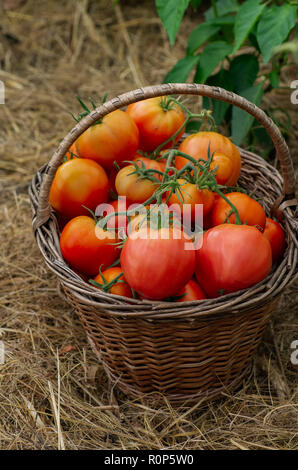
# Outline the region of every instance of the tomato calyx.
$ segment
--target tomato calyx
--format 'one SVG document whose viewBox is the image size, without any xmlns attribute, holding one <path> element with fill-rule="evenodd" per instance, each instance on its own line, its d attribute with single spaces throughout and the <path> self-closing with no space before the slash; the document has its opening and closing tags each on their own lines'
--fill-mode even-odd
<svg viewBox="0 0 298 470">
<path fill-rule="evenodd" d="M 76 98 L 83 109 L 83 111 L 76 117 L 71 113 L 70 113 L 74 119 L 78 122 L 79 122 L 85 117 L 93 112 L 97 107 L 93 100 L 89 98 L 91 105 L 93 109 L 89 109 L 88 107 L 82 100 L 79 96 L 76 96 Z M 94 126 L 102 123 L 103 119 L 104 118 L 100 118 L 91 125 Z M 101 104 L 104 104 L 108 95 L 108 93 L 106 93 L 103 98 Z"/>
<path fill-rule="evenodd" d="M 147 179 L 159 185 L 160 181 L 160 180 L 153 175 L 159 175 L 160 177 L 164 176 L 162 172 L 156 169 L 154 169 L 146 168 L 145 163 L 141 160 L 137 160 L 139 161 L 123 161 L 128 164 L 134 166 L 134 171 L 133 171 L 126 176 L 129 176 L 134 174 L 138 175 L 138 179 Z"/>
</svg>

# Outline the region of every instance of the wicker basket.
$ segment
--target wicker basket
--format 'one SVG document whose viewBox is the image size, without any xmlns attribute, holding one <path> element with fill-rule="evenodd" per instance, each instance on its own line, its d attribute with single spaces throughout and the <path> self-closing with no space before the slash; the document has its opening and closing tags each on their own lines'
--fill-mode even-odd
<svg viewBox="0 0 298 470">
<path fill-rule="evenodd" d="M 293 167 L 288 148 L 278 129 L 263 111 L 243 98 L 220 88 L 194 84 L 165 84 L 135 90 L 115 98 L 96 109 L 73 128 L 60 144 L 49 163 L 39 170 L 34 177 L 30 189 L 30 194 L 33 210 L 33 228 L 38 245 L 50 269 L 55 272 L 69 301 L 79 315 L 94 353 L 104 365 L 119 388 L 130 396 L 140 398 L 149 392 L 155 399 L 164 394 L 171 403 L 192 402 L 218 396 L 222 393 L 240 386 L 251 369 L 253 355 L 284 288 L 297 277 L 297 223 L 294 212 L 298 203 L 294 198 L 295 181 Z M 106 294 L 83 281 L 66 263 L 61 255 L 59 244 L 59 232 L 55 215 L 48 202 L 49 190 L 56 171 L 65 153 L 78 136 L 94 122 L 110 112 L 139 100 L 170 94 L 183 94 L 200 95 L 225 101 L 245 110 L 254 117 L 266 128 L 276 148 L 283 179 L 277 170 L 257 155 L 239 148 L 243 163 L 239 182 L 259 197 L 266 211 L 282 216 L 282 223 L 287 235 L 287 247 L 283 260 L 264 281 L 248 289 L 217 298 L 200 301 L 178 303 L 143 301 Z"/>
</svg>

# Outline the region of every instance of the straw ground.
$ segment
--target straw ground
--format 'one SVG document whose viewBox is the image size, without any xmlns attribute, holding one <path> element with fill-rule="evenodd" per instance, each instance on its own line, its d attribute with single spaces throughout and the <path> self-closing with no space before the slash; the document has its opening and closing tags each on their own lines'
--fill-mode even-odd
<svg viewBox="0 0 298 470">
<path fill-rule="evenodd" d="M 78 113 L 75 95 L 98 100 L 108 91 L 111 97 L 137 87 L 161 82 L 166 73 L 183 54 L 188 33 L 199 22 L 200 14 L 189 16 L 184 21 L 175 47 L 171 48 L 155 12 L 153 1 L 124 1 L 114 7 L 110 0 L 88 1 L 3 0 L 1 4 L 0 49 L 0 78 L 6 86 L 6 104 L 0 106 L 0 339 L 5 349 L 5 362 L 0 367 L 0 449 L 297 449 L 297 365 L 291 363 L 291 342 L 298 340 L 297 313 L 297 285 L 287 290 L 257 352 L 251 381 L 235 394 L 223 396 L 218 402 L 186 408 L 173 409 L 165 400 L 164 405 L 156 408 L 132 401 L 112 387 L 105 371 L 97 362 L 87 343 L 84 331 L 75 314 L 59 293 L 54 275 L 47 269 L 34 241 L 31 228 L 31 212 L 27 192 L 28 184 L 36 170 L 49 159 L 56 145 L 74 123 L 69 112 Z M 297 166 L 297 114 L 290 102 L 290 90 L 283 89 L 269 97 L 290 113 L 292 122 L 289 144 Z M 283 72 L 283 83 L 288 86 L 295 78 L 293 68 L 289 67 Z"/>
</svg>

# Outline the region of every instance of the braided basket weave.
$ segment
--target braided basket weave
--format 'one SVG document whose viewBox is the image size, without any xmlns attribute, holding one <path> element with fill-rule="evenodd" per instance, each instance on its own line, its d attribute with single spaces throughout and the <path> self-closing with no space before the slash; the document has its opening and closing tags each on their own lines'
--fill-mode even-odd
<svg viewBox="0 0 298 470">
<path fill-rule="evenodd" d="M 34 177 L 29 190 L 33 211 L 33 228 L 38 245 L 50 269 L 56 273 L 68 300 L 80 317 L 93 351 L 122 391 L 133 397 L 140 398 L 150 391 L 155 400 L 163 393 L 171 403 L 191 402 L 212 398 L 240 386 L 250 371 L 255 350 L 283 291 L 297 276 L 297 257 L 298 253 L 296 207 L 298 202 L 294 197 L 295 180 L 293 167 L 288 148 L 277 127 L 263 111 L 240 96 L 216 87 L 194 84 L 165 84 L 135 90 L 117 97 L 99 107 L 78 123 L 62 141 L 48 164 L 41 168 Z M 171 94 L 185 94 L 205 96 L 227 102 L 243 109 L 253 116 L 265 127 L 275 146 L 283 178 L 276 169 L 254 154 L 239 148 L 243 163 L 239 183 L 259 198 L 267 214 L 282 215 L 282 224 L 286 233 L 287 246 L 282 262 L 272 270 L 266 279 L 251 288 L 214 299 L 179 303 L 131 299 L 105 293 L 84 282 L 66 263 L 61 255 L 59 244 L 59 231 L 55 214 L 48 201 L 49 191 L 56 171 L 69 147 L 90 125 L 110 112 L 140 100 Z"/>
</svg>

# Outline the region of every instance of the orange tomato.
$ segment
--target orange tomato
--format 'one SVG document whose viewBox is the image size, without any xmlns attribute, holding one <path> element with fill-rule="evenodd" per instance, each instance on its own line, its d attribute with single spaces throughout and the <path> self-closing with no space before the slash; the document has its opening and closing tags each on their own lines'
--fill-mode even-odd
<svg viewBox="0 0 298 470">
<path fill-rule="evenodd" d="M 191 280 L 178 292 L 177 296 L 184 296 L 177 300 L 175 301 L 179 302 L 192 301 L 197 300 L 201 300 L 206 299 L 206 296 L 199 284 L 193 280 Z"/>
<path fill-rule="evenodd" d="M 146 100 L 139 101 L 128 106 L 126 112 L 135 122 L 140 132 L 140 149 L 144 151 L 151 152 L 154 150 L 169 138 L 182 126 L 185 120 L 184 114 L 180 107 L 176 104 L 168 97 L 154 97 Z M 178 142 L 179 138 L 183 133 L 183 129 L 176 138 L 174 142 Z M 165 146 L 168 147 L 172 145 L 168 144 Z"/>
<path fill-rule="evenodd" d="M 74 217 L 87 214 L 87 210 L 82 206 L 84 206 L 94 211 L 97 205 L 106 202 L 108 198 L 109 182 L 106 172 L 101 166 L 94 161 L 87 159 L 75 158 L 66 162 L 59 166 L 53 181 L 50 191 L 49 201 L 53 208 L 62 214 L 68 217 Z"/>
<path fill-rule="evenodd" d="M 168 204 L 178 204 L 183 210 L 183 206 L 187 204 L 191 212 L 191 217 L 195 216 L 197 205 L 202 204 L 203 206 L 203 215 L 206 215 L 211 209 L 213 205 L 214 199 L 214 193 L 207 189 L 198 189 L 196 185 L 187 181 L 182 179 L 178 179 L 179 184 L 180 182 L 181 194 L 177 189 L 172 195 L 169 200 Z M 182 199 L 182 203 L 180 199 Z"/>
<path fill-rule="evenodd" d="M 210 143 L 210 154 L 216 153 L 214 156 L 214 163 L 211 163 L 211 169 L 217 167 L 218 177 L 219 183 L 231 186 L 235 185 L 239 177 L 241 166 L 241 159 L 240 154 L 236 146 L 227 137 L 215 132 L 209 132 L 203 131 L 190 135 L 183 141 L 179 147 L 180 151 L 189 155 L 197 160 L 199 159 L 208 160 L 208 148 Z M 176 156 L 175 165 L 178 170 L 182 169 L 188 162 L 188 160 L 181 156 Z"/>
<path fill-rule="evenodd" d="M 77 148 L 81 157 L 93 160 L 102 165 L 105 169 L 110 170 L 113 168 L 113 162 L 115 161 L 119 164 L 125 160 L 130 160 L 134 157 L 139 145 L 139 132 L 137 126 L 127 113 L 120 110 L 116 110 L 103 117 L 101 122 L 90 127 L 77 139 Z"/>
<path fill-rule="evenodd" d="M 266 213 L 260 204 L 249 196 L 245 194 L 237 192 L 233 192 L 225 195 L 230 202 L 234 205 L 238 212 L 242 224 L 253 226 L 255 226 L 263 231 L 266 223 Z M 232 210 L 231 206 L 222 198 L 217 198 L 214 204 L 211 215 L 212 223 L 213 226 L 219 225 L 228 222 L 234 224 L 235 222 L 235 214 L 233 213 L 229 216 Z"/>
<path fill-rule="evenodd" d="M 116 177 L 115 184 L 116 190 L 119 196 L 126 196 L 130 203 L 143 203 L 152 196 L 157 187 L 157 183 L 154 182 L 147 178 L 140 178 L 138 174 L 135 171 L 135 167 L 132 165 L 128 165 L 128 166 L 121 168 Z"/>
<path fill-rule="evenodd" d="M 67 152 L 65 156 L 65 161 L 71 160 L 73 158 L 79 157 L 78 150 L 76 144 L 77 142 L 75 141 L 71 146 Z"/>
<path fill-rule="evenodd" d="M 96 225 L 95 220 L 87 216 L 79 216 L 70 220 L 65 226 L 61 234 L 60 241 L 61 253 L 65 260 L 70 264 L 72 268 L 86 275 L 95 276 L 98 272 L 101 265 L 105 268 L 114 263 L 119 255 L 119 251 L 115 245 L 117 238 L 111 232 L 105 231 L 100 227 Z"/>
<path fill-rule="evenodd" d="M 118 281 L 109 288 L 109 293 L 116 295 L 132 298 L 133 296 L 132 291 L 130 287 L 125 279 L 120 267 L 112 267 L 103 271 L 101 276 L 100 272 L 94 279 L 97 283 L 103 286 L 107 283 L 111 283 L 116 278 L 120 275 Z M 102 275 L 105 280 L 104 284 L 104 280 L 103 282 Z"/>
</svg>

